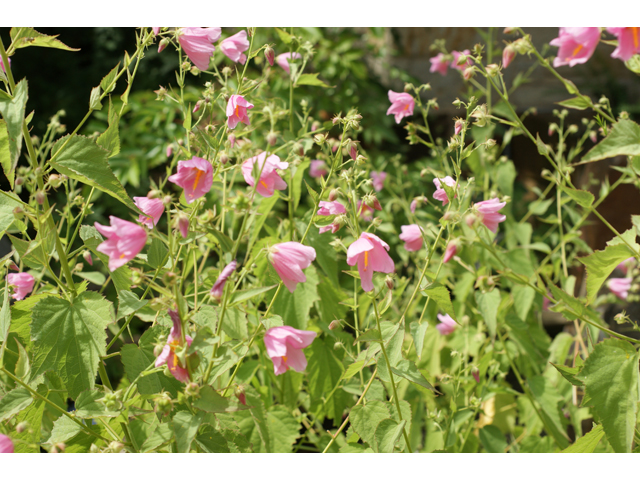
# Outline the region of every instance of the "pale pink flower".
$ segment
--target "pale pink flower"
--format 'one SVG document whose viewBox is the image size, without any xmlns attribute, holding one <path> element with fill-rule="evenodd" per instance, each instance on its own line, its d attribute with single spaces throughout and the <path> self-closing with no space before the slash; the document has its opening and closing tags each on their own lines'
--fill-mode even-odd
<svg viewBox="0 0 640 480">
<path fill-rule="evenodd" d="M 360 216 L 363 220 L 367 221 L 371 221 L 373 219 L 373 215 L 374 209 L 370 207 L 361 201 L 359 199 L 357 206 L 358 211 L 360 212 Z"/>
<path fill-rule="evenodd" d="M 316 332 L 299 330 L 289 326 L 280 326 L 271 328 L 265 333 L 264 340 L 267 352 L 273 363 L 275 375 L 279 375 L 284 373 L 290 368 L 297 372 L 302 372 L 306 369 L 307 361 L 302 349 L 308 347 L 313 341 L 316 336 Z"/>
<path fill-rule="evenodd" d="M 191 160 L 178 162 L 177 173 L 168 177 L 168 181 L 173 183 L 183 188 L 186 201 L 189 204 L 209 192 L 213 183 L 213 169 L 211 164 L 206 160 L 202 158 L 194 156 Z"/>
<path fill-rule="evenodd" d="M 154 199 L 146 197 L 132 197 L 136 205 L 145 215 L 139 215 L 138 221 L 151 229 L 159 222 L 164 212 L 165 207 L 163 201 L 160 199 Z"/>
<path fill-rule="evenodd" d="M 189 217 L 186 215 L 182 213 L 181 212 L 178 216 L 177 221 L 177 225 L 182 237 L 187 239 L 189 228 Z"/>
<path fill-rule="evenodd" d="M 445 54 L 439 53 L 437 56 L 430 58 L 431 65 L 430 70 L 431 74 L 437 72 L 444 76 L 447 74 L 447 70 L 450 62 L 447 59 Z"/>
<path fill-rule="evenodd" d="M 374 189 L 378 192 L 381 191 L 384 187 L 384 183 L 387 176 L 387 172 L 380 172 L 372 171 L 370 174 L 373 184 Z"/>
<path fill-rule="evenodd" d="M 592 56 L 600 39 L 600 29 L 597 27 L 560 27 L 558 37 L 550 41 L 550 45 L 560 47 L 557 56 L 554 60 L 553 65 L 555 67 L 566 65 L 573 66 L 584 63 Z"/>
<path fill-rule="evenodd" d="M 210 58 L 215 50 L 213 43 L 219 39 L 221 34 L 221 27 L 215 27 L 203 28 L 201 27 L 183 27 L 178 32 L 178 39 L 181 46 L 189 58 L 199 70 L 206 71 L 209 67 Z"/>
<path fill-rule="evenodd" d="M 618 38 L 618 46 L 611 55 L 614 58 L 618 58 L 624 61 L 628 61 L 634 54 L 640 54 L 640 27 L 610 27 L 606 30 Z"/>
<path fill-rule="evenodd" d="M 14 287 L 14 292 L 11 297 L 16 300 L 21 300 L 33 290 L 35 280 L 33 276 L 27 273 L 11 273 L 7 275 L 7 284 Z"/>
<path fill-rule="evenodd" d="M 371 291 L 374 287 L 372 280 L 374 271 L 385 273 L 393 273 L 396 269 L 393 261 L 387 252 L 390 246 L 374 234 L 363 232 L 358 240 L 354 241 L 349 247 L 347 253 L 347 261 L 348 265 L 352 266 L 357 264 L 361 280 L 361 285 L 364 291 Z"/>
<path fill-rule="evenodd" d="M 322 234 L 331 231 L 331 233 L 336 233 L 341 228 L 342 224 L 336 220 L 331 225 L 319 227 L 319 234 Z"/>
<path fill-rule="evenodd" d="M 209 294 L 216 299 L 221 299 L 223 294 L 223 290 L 226 282 L 230 275 L 234 272 L 237 267 L 237 263 L 235 259 L 222 270 L 218 278 L 214 284 Z"/>
<path fill-rule="evenodd" d="M 441 186 L 441 181 L 437 177 L 432 180 L 436 187 L 436 190 L 433 195 L 434 199 L 442 201 L 442 205 L 444 206 L 448 204 L 449 200 L 445 190 Z M 455 180 L 451 176 L 447 176 L 441 180 L 448 186 L 454 188 L 456 184 Z M 457 196 L 457 192 L 454 197 L 455 199 Z"/>
<path fill-rule="evenodd" d="M 416 209 L 422 201 L 421 197 L 417 197 L 413 199 L 410 204 L 410 210 L 412 214 L 415 214 Z"/>
<path fill-rule="evenodd" d="M 399 236 L 400 239 L 405 242 L 405 249 L 408 251 L 417 251 L 421 249 L 423 244 L 423 238 L 421 233 L 421 229 L 418 225 L 413 224 L 409 225 L 405 225 L 401 226 L 402 233 Z"/>
<path fill-rule="evenodd" d="M 451 68 L 454 68 L 463 71 L 469 67 L 473 65 L 473 61 L 469 57 L 463 65 L 458 65 L 458 60 L 462 55 L 469 56 L 471 52 L 467 48 L 461 52 L 455 51 L 451 52 L 453 56 L 453 60 L 451 63 Z"/>
<path fill-rule="evenodd" d="M 3 434 L 0 434 L 0 453 L 14 453 L 14 446 L 12 440 L 7 436 Z"/>
<path fill-rule="evenodd" d="M 190 380 L 188 369 L 182 365 L 176 353 L 177 349 L 183 346 L 181 334 L 182 330 L 182 324 L 178 312 L 170 309 L 168 312 L 173 324 L 167 342 L 162 351 L 156 360 L 155 365 L 157 367 L 167 364 L 170 372 L 178 381 L 185 383 Z M 189 335 L 185 335 L 185 339 L 188 346 L 192 344 L 192 339 Z"/>
<path fill-rule="evenodd" d="M 346 213 L 346 208 L 341 203 L 336 201 L 332 202 L 324 201 L 319 201 L 319 208 L 316 215 L 324 216 L 344 214 Z"/>
<path fill-rule="evenodd" d="M 452 241 L 450 241 L 447 246 L 445 250 L 445 253 L 443 259 L 443 263 L 447 263 L 457 252 L 457 243 Z"/>
<path fill-rule="evenodd" d="M 292 53 L 289 52 L 278 55 L 275 59 L 279 66 L 285 70 L 289 75 L 290 69 L 289 63 L 290 59 L 302 59 L 302 54 L 295 52 Z"/>
<path fill-rule="evenodd" d="M 620 270 L 626 275 L 630 267 L 631 268 L 635 263 L 635 257 L 629 257 L 629 258 L 623 261 L 615 267 Z"/>
<path fill-rule="evenodd" d="M 235 129 L 238 123 L 243 123 L 250 126 L 250 120 L 247 111 L 253 108 L 255 106 L 250 103 L 241 95 L 232 95 L 229 99 L 226 110 L 226 114 L 228 118 L 228 127 L 231 129 Z"/>
<path fill-rule="evenodd" d="M 260 176 L 256 190 L 261 195 L 265 197 L 271 197 L 275 190 L 283 190 L 287 188 L 287 184 L 277 173 L 277 169 L 283 170 L 288 168 L 289 164 L 286 162 L 281 162 L 277 155 L 272 155 L 265 159 L 267 153 L 262 151 L 258 156 L 252 157 L 244 161 L 241 168 L 244 178 L 248 185 L 255 186 L 254 170 L 256 175 L 260 172 Z"/>
<path fill-rule="evenodd" d="M 124 265 L 131 260 L 144 248 L 147 238 L 147 234 L 144 228 L 131 222 L 119 218 L 111 215 L 109 218 L 111 226 L 104 226 L 96 222 L 93 226 L 108 239 L 102 243 L 95 249 L 109 257 L 108 267 L 111 272 Z"/>
<path fill-rule="evenodd" d="M 497 233 L 498 224 L 506 220 L 506 216 L 498 213 L 506 204 L 506 202 L 501 202 L 496 198 L 492 198 L 492 199 L 476 203 L 475 208 L 481 217 L 482 223 L 490 230 L 494 233 Z"/>
<path fill-rule="evenodd" d="M 632 280 L 631 278 L 613 278 L 608 280 L 606 284 L 612 293 L 624 301 L 627 298 L 629 290 L 631 286 Z"/>
<path fill-rule="evenodd" d="M 171 157 L 173 153 L 173 148 L 170 144 L 166 149 L 166 155 L 167 157 Z"/>
<path fill-rule="evenodd" d="M 295 290 L 298 283 L 306 282 L 306 277 L 302 270 L 308 267 L 316 257 L 316 250 L 312 247 L 306 246 L 296 242 L 285 242 L 272 246 L 269 250 L 269 260 L 287 288 L 292 294 Z"/>
<path fill-rule="evenodd" d="M 321 177 L 327 174 L 328 172 L 326 163 L 322 160 L 311 160 L 310 165 L 310 170 L 309 172 L 311 177 L 316 178 Z"/>
<path fill-rule="evenodd" d="M 244 65 L 247 58 L 243 52 L 247 50 L 250 46 L 250 43 L 247 39 L 247 34 L 245 30 L 243 30 L 227 38 L 222 41 L 219 46 L 222 51 L 228 58 L 234 62 L 238 62 Z"/>
<path fill-rule="evenodd" d="M 442 315 L 437 313 L 437 317 L 440 322 L 436 327 L 441 335 L 448 335 L 453 333 L 457 326 L 456 322 L 448 314 Z"/>
<path fill-rule="evenodd" d="M 512 44 L 510 44 L 505 47 L 503 51 L 502 60 L 503 68 L 507 68 L 510 63 L 515 59 L 517 53 L 515 49 Z"/>
<path fill-rule="evenodd" d="M 402 118 L 413 115 L 415 103 L 414 98 L 408 93 L 404 92 L 400 93 L 389 90 L 388 95 L 389 100 L 392 104 L 387 111 L 387 115 L 394 115 L 396 123 L 399 124 Z"/>
</svg>

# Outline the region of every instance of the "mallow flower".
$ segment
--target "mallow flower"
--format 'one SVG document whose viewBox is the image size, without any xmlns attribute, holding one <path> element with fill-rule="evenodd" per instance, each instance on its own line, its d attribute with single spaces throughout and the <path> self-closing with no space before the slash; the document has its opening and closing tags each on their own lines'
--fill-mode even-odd
<svg viewBox="0 0 640 480">
<path fill-rule="evenodd" d="M 167 177 L 169 181 L 183 188 L 186 201 L 189 204 L 209 192 L 212 186 L 213 180 L 213 169 L 211 164 L 206 160 L 202 158 L 194 156 L 191 160 L 178 162 L 177 173 Z"/>
<path fill-rule="evenodd" d="M 469 56 L 471 52 L 467 48 L 461 52 L 457 51 L 452 51 L 453 59 L 451 63 L 451 68 L 454 68 L 463 71 L 469 67 L 473 65 L 473 61 L 469 57 L 462 65 L 458 65 L 458 60 L 462 55 Z"/>
<path fill-rule="evenodd" d="M 352 266 L 357 264 L 363 290 L 367 292 L 372 290 L 374 286 L 372 280 L 374 271 L 385 273 L 393 273 L 395 269 L 394 263 L 388 253 L 389 245 L 374 234 L 363 232 L 358 240 L 354 241 L 349 247 L 347 253 L 347 261 L 348 265 Z"/>
<path fill-rule="evenodd" d="M 329 201 L 319 201 L 319 208 L 316 215 L 324 216 L 337 215 L 346 213 L 346 208 L 340 202 L 336 201 L 331 202 Z"/>
<path fill-rule="evenodd" d="M 102 243 L 95 249 L 109 257 L 108 267 L 111 273 L 131 260 L 144 248 L 147 238 L 147 234 L 144 228 L 131 222 L 119 218 L 114 216 L 109 216 L 110 226 L 105 226 L 95 222 L 94 226 L 107 240 Z"/>
<path fill-rule="evenodd" d="M 136 205 L 145 215 L 139 215 L 138 221 L 144 225 L 151 229 L 159 222 L 164 212 L 165 207 L 162 199 L 143 197 L 132 197 Z"/>
<path fill-rule="evenodd" d="M 384 183 L 387 176 L 387 172 L 383 172 L 371 171 L 370 175 L 372 180 L 374 189 L 378 192 L 382 190 L 384 187 Z"/>
<path fill-rule="evenodd" d="M 32 292 L 35 280 L 31 274 L 27 273 L 11 273 L 7 275 L 7 285 L 14 287 L 14 292 L 11 297 L 16 300 L 21 300 L 25 298 L 28 294 Z"/>
<path fill-rule="evenodd" d="M 266 152 L 263 152 L 258 155 L 250 158 L 244 161 L 241 168 L 243 176 L 248 185 L 254 186 L 256 180 L 253 173 L 255 168 L 256 175 L 260 174 L 256 191 L 261 195 L 265 197 L 271 197 L 275 190 L 283 190 L 287 188 L 287 184 L 277 173 L 276 169 L 285 170 L 290 165 L 286 162 L 281 162 L 279 157 L 275 155 L 266 156 Z"/>
<path fill-rule="evenodd" d="M 226 110 L 226 114 L 228 118 L 228 125 L 229 129 L 235 129 L 238 123 L 243 123 L 250 126 L 250 120 L 247 111 L 253 108 L 255 106 L 250 103 L 241 95 L 231 95 L 228 102 Z"/>
<path fill-rule="evenodd" d="M 328 172 L 326 163 L 322 160 L 311 160 L 310 164 L 310 168 L 309 172 L 311 177 L 316 178 L 321 177 L 327 174 Z"/>
<path fill-rule="evenodd" d="M 631 286 L 632 280 L 631 278 L 612 278 L 606 283 L 611 292 L 624 301 L 627 298 L 629 290 Z"/>
<path fill-rule="evenodd" d="M 7 436 L 3 434 L 0 434 L 0 453 L 14 453 L 14 446 L 12 440 Z M 306 365 L 306 360 L 305 363 Z"/>
<path fill-rule="evenodd" d="M 269 248 L 268 258 L 276 271 L 289 291 L 293 293 L 296 288 L 298 283 L 306 282 L 306 277 L 302 270 L 308 267 L 316 257 L 316 252 L 314 248 L 292 241 L 274 245 Z"/>
<path fill-rule="evenodd" d="M 437 317 L 440 322 L 436 327 L 441 335 L 448 335 L 454 332 L 457 326 L 456 322 L 448 314 L 442 315 L 437 313 Z"/>
<path fill-rule="evenodd" d="M 559 47 L 559 51 L 553 63 L 553 67 L 568 65 L 572 67 L 576 65 L 585 63 L 593 54 L 600 39 L 601 33 L 599 27 L 560 27 L 558 37 L 550 41 L 550 45 Z"/>
<path fill-rule="evenodd" d="M 436 192 L 434 192 L 433 197 L 434 199 L 442 201 L 443 206 L 447 205 L 449 202 L 446 192 L 441 185 L 441 179 L 435 178 L 432 180 L 436 187 Z M 451 188 L 455 188 L 456 182 L 451 176 L 447 176 L 442 179 L 442 182 Z M 457 197 L 457 192 L 456 194 L 453 198 Z"/>
<path fill-rule="evenodd" d="M 421 229 L 418 225 L 413 224 L 409 225 L 402 225 L 401 228 L 402 232 L 399 236 L 400 239 L 405 242 L 405 249 L 408 251 L 417 251 L 421 249 L 423 244 L 423 238 L 421 233 Z"/>
<path fill-rule="evenodd" d="M 297 372 L 302 372 L 306 369 L 307 361 L 302 349 L 308 347 L 313 341 L 316 336 L 316 332 L 299 330 L 289 326 L 280 326 L 271 328 L 265 333 L 264 340 L 267 352 L 273 363 L 275 375 L 279 375 L 284 373 L 290 368 Z"/>
<path fill-rule="evenodd" d="M 392 104 L 387 111 L 387 115 L 394 115 L 396 123 L 399 124 L 402 118 L 404 117 L 413 115 L 415 100 L 409 93 L 404 92 L 400 93 L 389 90 L 388 95 L 389 100 Z"/>
<path fill-rule="evenodd" d="M 506 220 L 506 216 L 498 213 L 506 204 L 506 202 L 501 202 L 496 198 L 492 198 L 492 199 L 476 203 L 474 207 L 480 215 L 482 223 L 490 230 L 494 233 L 497 233 L 498 224 Z"/>
<path fill-rule="evenodd" d="M 244 65 L 247 58 L 243 52 L 247 50 L 251 45 L 247 39 L 247 34 L 245 30 L 243 30 L 223 40 L 219 45 L 221 50 L 228 58 L 234 62 L 238 62 Z"/>
<path fill-rule="evenodd" d="M 437 72 L 444 76 L 447 74 L 448 67 L 450 63 L 447 59 L 445 54 L 440 53 L 434 57 L 430 58 L 431 65 L 430 70 L 431 73 Z"/>
<path fill-rule="evenodd" d="M 610 27 L 606 30 L 618 38 L 618 46 L 614 51 L 611 56 L 627 62 L 634 54 L 640 54 L 640 27 Z"/>
<path fill-rule="evenodd" d="M 289 59 L 302 59 L 302 54 L 295 52 L 291 53 L 287 52 L 282 54 L 281 54 L 274 58 L 277 64 L 282 68 L 289 74 L 290 72 Z"/>
<path fill-rule="evenodd" d="M 162 351 L 156 360 L 155 365 L 157 367 L 167 364 L 170 372 L 178 381 L 185 383 L 189 381 L 189 374 L 187 369 L 182 364 L 175 351 L 183 346 L 181 334 L 182 326 L 178 312 L 170 309 L 168 312 L 173 324 L 167 342 Z M 189 335 L 185 335 L 185 339 L 188 346 L 192 344 L 192 339 Z"/>
<path fill-rule="evenodd" d="M 223 292 L 224 287 L 226 282 L 230 275 L 234 272 L 237 267 L 237 263 L 235 259 L 222 270 L 218 278 L 214 284 L 210 292 L 211 296 L 218 300 L 222 298 Z"/>
<path fill-rule="evenodd" d="M 209 67 L 209 61 L 215 50 L 213 43 L 217 41 L 221 35 L 221 27 L 215 27 L 204 28 L 200 27 L 184 27 L 179 29 L 178 34 L 178 40 L 182 48 L 190 59 L 199 70 L 206 71 Z"/>
</svg>

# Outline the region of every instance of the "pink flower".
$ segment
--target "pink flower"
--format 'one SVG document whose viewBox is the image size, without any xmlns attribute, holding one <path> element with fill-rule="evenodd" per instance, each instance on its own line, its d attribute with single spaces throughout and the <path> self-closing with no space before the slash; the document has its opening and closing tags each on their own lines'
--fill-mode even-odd
<svg viewBox="0 0 640 480">
<path fill-rule="evenodd" d="M 630 290 L 632 279 L 630 278 L 613 278 L 607 281 L 607 286 L 613 294 L 623 300 L 627 299 L 629 288 Z"/>
<path fill-rule="evenodd" d="M 270 155 L 265 161 L 266 152 L 262 152 L 258 156 L 252 157 L 243 162 L 241 169 L 245 180 L 249 186 L 255 186 L 255 180 L 253 172 L 255 168 L 256 175 L 260 173 L 259 181 L 256 190 L 259 194 L 265 197 L 271 197 L 275 190 L 283 190 L 287 188 L 287 183 L 277 174 L 276 169 L 284 170 L 288 168 L 288 162 L 281 162 L 279 157 L 275 155 Z"/>
<path fill-rule="evenodd" d="M 35 280 L 33 276 L 27 273 L 11 273 L 7 275 L 7 284 L 14 287 L 14 292 L 11 297 L 16 300 L 21 300 L 33 290 Z"/>
<path fill-rule="evenodd" d="M 505 47 L 503 51 L 502 60 L 503 68 L 507 68 L 508 66 L 513 60 L 516 56 L 516 51 L 512 44 L 510 44 Z"/>
<path fill-rule="evenodd" d="M 324 216 L 344 214 L 346 213 L 346 209 L 341 203 L 336 201 L 332 202 L 324 201 L 319 201 L 319 208 L 316 215 Z"/>
<path fill-rule="evenodd" d="M 373 213 L 374 209 L 370 207 L 361 201 L 359 199 L 357 206 L 358 211 L 360 212 L 360 216 L 363 220 L 367 221 L 371 221 L 373 218 Z"/>
<path fill-rule="evenodd" d="M 321 177 L 327 174 L 328 172 L 326 164 L 323 160 L 311 160 L 310 165 L 310 173 L 309 171 L 311 177 L 316 178 Z"/>
<path fill-rule="evenodd" d="M 232 95 L 229 99 L 226 110 L 226 114 L 228 118 L 228 127 L 231 129 L 235 129 L 238 123 L 243 123 L 250 126 L 250 120 L 246 111 L 254 107 L 254 105 L 250 103 L 241 95 Z"/>
<path fill-rule="evenodd" d="M 157 36 L 160 32 L 162 28 L 163 27 L 152 27 L 152 31 L 154 36 Z"/>
<path fill-rule="evenodd" d="M 163 201 L 160 199 L 153 199 L 146 197 L 133 197 L 135 204 L 145 215 L 139 215 L 138 221 L 151 229 L 158 223 L 164 212 L 165 207 Z"/>
<path fill-rule="evenodd" d="M 559 37 L 549 41 L 550 45 L 560 47 L 557 56 L 554 60 L 553 65 L 555 67 L 566 65 L 573 66 L 584 63 L 592 56 L 600 39 L 600 29 L 596 27 L 561 27 L 559 30 Z"/>
<path fill-rule="evenodd" d="M 635 54 L 640 53 L 640 27 L 611 27 L 606 30 L 618 38 L 618 46 L 611 55 L 614 58 L 618 58 L 624 61 L 628 60 Z"/>
<path fill-rule="evenodd" d="M 393 273 L 396 269 L 393 261 L 387 252 L 390 246 L 374 234 L 363 232 L 358 240 L 354 241 L 349 247 L 347 253 L 347 262 L 351 267 L 357 263 L 363 290 L 367 292 L 372 290 L 374 287 L 372 280 L 374 271 L 385 273 Z"/>
<path fill-rule="evenodd" d="M 202 158 L 194 156 L 191 160 L 178 162 L 177 173 L 167 177 L 169 181 L 183 188 L 186 201 L 189 204 L 209 192 L 212 186 L 213 180 L 213 169 L 211 164 L 206 160 Z"/>
<path fill-rule="evenodd" d="M 251 45 L 247 39 L 247 34 L 245 30 L 243 30 L 223 40 L 220 44 L 220 48 L 225 55 L 234 62 L 238 62 L 244 65 L 247 58 L 243 52 L 247 50 Z"/>
<path fill-rule="evenodd" d="M 447 246 L 445 252 L 443 259 L 443 263 L 447 263 L 457 252 L 457 243 L 453 241 L 450 241 Z"/>
<path fill-rule="evenodd" d="M 447 69 L 450 62 L 446 58 L 446 57 L 443 53 L 439 53 L 437 56 L 430 58 L 431 65 L 430 70 L 431 73 L 439 72 L 441 75 L 445 76 L 447 73 Z"/>
<path fill-rule="evenodd" d="M 473 65 L 473 61 L 471 59 L 467 59 L 467 61 L 461 65 L 458 65 L 458 59 L 463 55 L 468 56 L 471 52 L 467 49 L 463 50 L 465 51 L 460 52 L 456 51 L 452 51 L 453 59 L 451 64 L 451 68 L 454 68 L 463 71 L 467 68 Z"/>
<path fill-rule="evenodd" d="M 316 336 L 316 332 L 299 330 L 289 326 L 281 326 L 271 328 L 265 333 L 264 340 L 267 352 L 274 365 L 275 376 L 285 373 L 290 368 L 297 372 L 302 372 L 306 369 L 307 361 L 302 349 L 308 347 L 313 341 Z"/>
<path fill-rule="evenodd" d="M 219 39 L 221 34 L 221 27 L 215 27 L 203 28 L 201 27 L 184 27 L 179 30 L 178 35 L 178 39 L 181 46 L 189 58 L 195 65 L 199 69 L 203 71 L 208 70 L 210 58 L 215 50 L 213 43 Z"/>
<path fill-rule="evenodd" d="M 440 322 L 436 327 L 439 331 L 441 335 L 448 335 L 453 333 L 457 326 L 456 322 L 447 314 L 443 315 L 437 313 L 437 317 Z"/>
<path fill-rule="evenodd" d="M 171 157 L 173 153 L 173 148 L 170 144 L 166 149 L 166 155 L 167 157 Z"/>
<path fill-rule="evenodd" d="M 278 55 L 275 59 L 279 66 L 285 70 L 289 75 L 290 69 L 289 63 L 290 59 L 301 59 L 302 55 L 296 52 L 292 53 L 288 52 Z"/>
<path fill-rule="evenodd" d="M 454 126 L 454 135 L 458 135 L 462 130 L 465 123 L 465 121 L 461 119 L 456 119 Z"/>
<path fill-rule="evenodd" d="M 0 453 L 14 453 L 14 446 L 12 440 L 7 436 L 3 434 L 0 434 Z"/>
<path fill-rule="evenodd" d="M 421 232 L 421 228 L 417 225 L 414 224 L 410 225 L 405 225 L 401 226 L 402 233 L 398 237 L 405 242 L 405 249 L 408 251 L 417 251 L 421 249 L 423 244 L 423 238 Z"/>
<path fill-rule="evenodd" d="M 1 57 L 0 58 L 0 67 L 2 70 L 2 71 L 6 72 L 6 70 L 5 66 Z M 9 64 L 10 67 L 11 65 L 11 58 L 8 58 Z"/>
<path fill-rule="evenodd" d="M 449 200 L 445 190 L 441 186 L 441 182 L 438 178 L 434 178 L 433 182 L 437 188 L 433 195 L 434 199 L 442 201 L 442 205 L 444 206 L 448 204 Z M 449 187 L 454 188 L 456 184 L 455 180 L 451 176 L 447 176 L 441 180 Z M 457 192 L 454 197 L 455 199 L 457 196 Z"/>
<path fill-rule="evenodd" d="M 145 229 L 131 222 L 123 220 L 114 216 L 109 216 L 110 226 L 104 226 L 95 222 L 95 228 L 108 239 L 101 243 L 95 250 L 109 256 L 108 268 L 112 272 L 124 265 L 131 260 L 144 248 L 147 238 L 147 234 Z"/>
<path fill-rule="evenodd" d="M 492 199 L 476 203 L 475 208 L 481 216 L 482 223 L 490 230 L 494 233 L 497 233 L 498 224 L 506 220 L 506 216 L 498 213 L 497 212 L 505 206 L 507 202 L 501 202 L 496 198 L 492 198 Z"/>
<path fill-rule="evenodd" d="M 273 266 L 285 285 L 292 294 L 295 290 L 298 283 L 306 282 L 306 276 L 301 270 L 307 268 L 316 257 L 316 252 L 314 248 L 303 245 L 297 242 L 286 242 L 271 246 L 268 257 Z"/>
<path fill-rule="evenodd" d="M 416 208 L 420 205 L 422 201 L 422 197 L 417 197 L 413 199 L 410 204 L 410 210 L 412 214 L 415 214 Z"/>
<path fill-rule="evenodd" d="M 478 370 L 474 370 L 472 373 L 472 375 L 477 384 L 478 383 L 480 382 L 479 374 L 479 372 Z"/>
<path fill-rule="evenodd" d="M 381 191 L 384 187 L 384 183 L 387 176 L 387 172 L 380 172 L 372 171 L 370 174 L 371 178 L 373 181 L 373 185 L 374 189 L 378 192 Z"/>
<path fill-rule="evenodd" d="M 177 349 L 183 346 L 181 335 L 182 326 L 178 312 L 173 310 L 168 311 L 173 324 L 167 342 L 160 355 L 156 358 L 155 366 L 158 367 L 167 364 L 169 370 L 174 377 L 181 382 L 186 383 L 190 379 L 188 371 L 181 363 L 176 352 Z M 188 346 L 192 344 L 192 339 L 189 335 L 185 335 L 185 339 Z"/>
<path fill-rule="evenodd" d="M 620 270 L 626 275 L 628 271 L 628 269 L 632 267 L 635 263 L 635 257 L 629 257 L 629 258 L 623 261 L 618 265 L 615 268 Z"/>
<path fill-rule="evenodd" d="M 221 299 L 223 294 L 223 290 L 226 282 L 230 275 L 234 272 L 237 267 L 237 262 L 234 260 L 226 266 L 221 272 L 218 278 L 214 284 L 209 294 L 216 299 Z"/>
<path fill-rule="evenodd" d="M 402 118 L 404 117 L 413 115 L 415 100 L 410 94 L 405 92 L 399 93 L 388 90 L 388 96 L 389 100 L 392 104 L 387 111 L 387 115 L 394 114 L 396 123 L 399 124 Z"/>
<path fill-rule="evenodd" d="M 177 225 L 182 237 L 185 238 L 188 236 L 189 226 L 189 218 L 188 216 L 184 214 L 180 214 L 177 221 Z"/>
</svg>

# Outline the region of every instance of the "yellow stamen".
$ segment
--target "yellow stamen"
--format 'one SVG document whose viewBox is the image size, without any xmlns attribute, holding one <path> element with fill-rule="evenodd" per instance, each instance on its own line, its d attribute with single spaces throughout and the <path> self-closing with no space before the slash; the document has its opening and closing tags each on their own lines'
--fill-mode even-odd
<svg viewBox="0 0 640 480">
<path fill-rule="evenodd" d="M 235 111 L 235 116 L 240 116 L 239 110 L 239 106 L 237 105 L 236 104 Z"/>
<path fill-rule="evenodd" d="M 202 170 L 198 169 L 194 183 L 193 187 L 194 193 L 196 189 L 199 182 L 200 178 L 204 172 Z"/>
<path fill-rule="evenodd" d="M 287 356 L 283 356 L 282 358 L 285 364 L 287 363 Z"/>
<path fill-rule="evenodd" d="M 266 189 L 268 189 L 268 187 L 266 183 L 262 180 L 261 179 L 259 183 Z"/>
<path fill-rule="evenodd" d="M 119 258 L 122 259 L 125 257 L 125 254 L 123 254 L 125 253 L 121 254 Z"/>
<path fill-rule="evenodd" d="M 632 31 L 634 44 L 634 49 L 636 49 L 637 50 L 639 46 L 639 27 L 630 27 Z"/>
<path fill-rule="evenodd" d="M 409 104 L 406 104 L 403 110 L 407 110 L 409 108 Z"/>
<path fill-rule="evenodd" d="M 572 54 L 572 57 L 574 57 L 582 50 L 583 46 L 582 44 L 579 44 L 574 50 Z"/>
<path fill-rule="evenodd" d="M 368 267 L 368 257 L 369 253 L 370 252 L 366 251 L 364 253 L 364 270 L 366 271 Z"/>
</svg>

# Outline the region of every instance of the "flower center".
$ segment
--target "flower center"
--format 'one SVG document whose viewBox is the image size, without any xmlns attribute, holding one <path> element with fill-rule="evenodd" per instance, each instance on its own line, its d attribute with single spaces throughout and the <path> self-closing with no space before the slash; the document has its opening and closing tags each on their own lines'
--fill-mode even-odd
<svg viewBox="0 0 640 480">
<path fill-rule="evenodd" d="M 582 50 L 583 46 L 582 44 L 578 44 L 578 45 L 573 51 L 571 57 L 574 57 Z"/>
<path fill-rule="evenodd" d="M 634 47 L 637 50 L 639 46 L 639 27 L 630 27 L 632 31 Z"/>
<path fill-rule="evenodd" d="M 122 253 L 119 258 L 122 259 L 126 256 L 124 255 L 126 254 Z"/>
<path fill-rule="evenodd" d="M 409 104 L 407 103 L 404 108 L 403 110 L 408 110 L 409 106 Z"/>
<path fill-rule="evenodd" d="M 194 193 L 195 191 L 199 182 L 201 175 L 202 177 L 203 171 L 199 169 L 198 169 L 193 186 Z"/>
<path fill-rule="evenodd" d="M 239 105 L 236 105 L 235 110 L 235 116 L 238 116 L 239 118 L 240 114 L 239 109 Z"/>
<path fill-rule="evenodd" d="M 287 356 L 283 356 L 282 358 L 285 364 L 287 363 Z"/>
<path fill-rule="evenodd" d="M 368 267 L 368 259 L 369 253 L 370 252 L 366 251 L 364 253 L 364 270 L 366 271 Z"/>
<path fill-rule="evenodd" d="M 266 183 L 264 182 L 266 181 L 260 180 L 260 182 L 259 182 L 264 188 L 268 190 L 268 187 Z"/>
</svg>

